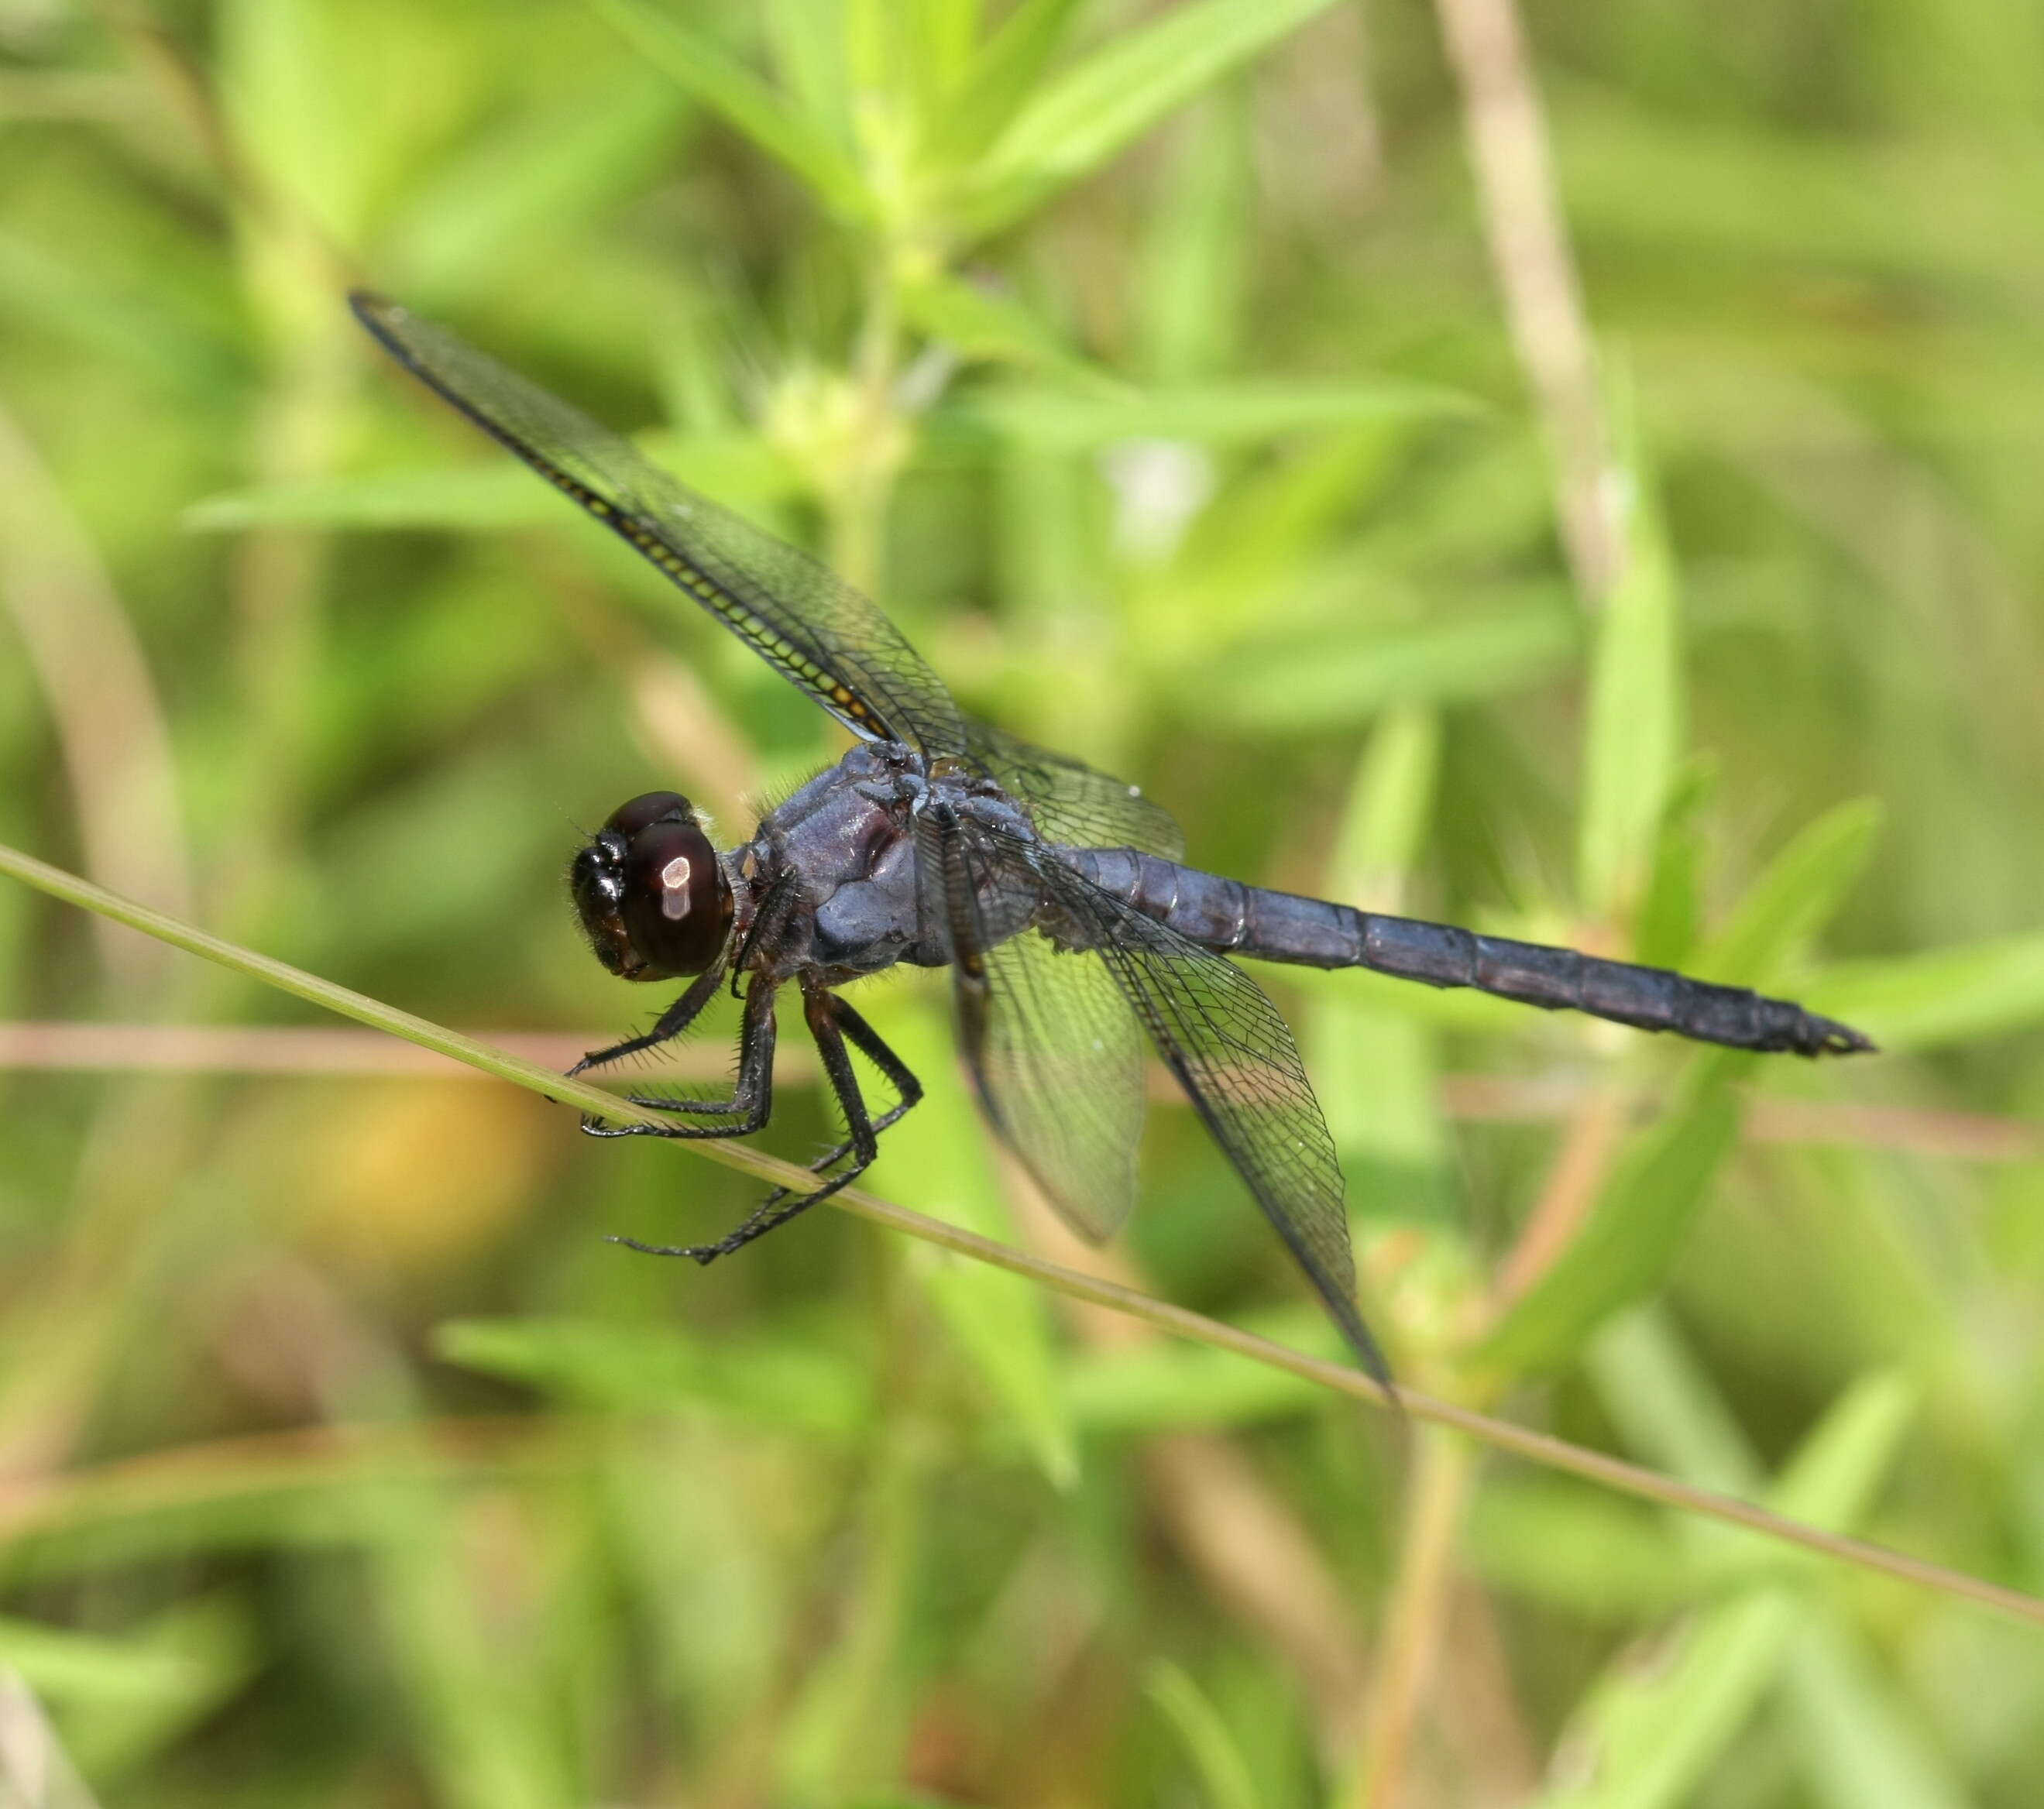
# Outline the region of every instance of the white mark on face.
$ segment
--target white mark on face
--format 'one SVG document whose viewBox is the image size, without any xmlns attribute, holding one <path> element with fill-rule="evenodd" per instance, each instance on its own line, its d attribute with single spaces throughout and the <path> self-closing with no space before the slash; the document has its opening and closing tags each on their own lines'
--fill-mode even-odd
<svg viewBox="0 0 2044 1809">
<path fill-rule="evenodd" d="M 692 870 L 691 861 L 685 855 L 676 855 L 659 870 L 659 881 L 663 891 L 662 914 L 670 920 L 678 920 L 686 916 L 692 907 L 689 889 Z"/>
</svg>

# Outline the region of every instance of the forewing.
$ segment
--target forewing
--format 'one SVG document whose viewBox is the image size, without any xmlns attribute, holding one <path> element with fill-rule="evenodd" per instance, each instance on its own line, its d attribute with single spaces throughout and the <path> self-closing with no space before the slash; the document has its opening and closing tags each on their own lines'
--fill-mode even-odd
<svg viewBox="0 0 2044 1809">
<path fill-rule="evenodd" d="M 626 440 L 439 326 L 385 299 L 357 292 L 350 302 L 359 321 L 394 357 L 483 430 L 624 539 L 782 673 L 862 737 L 901 740 L 932 755 L 964 751 L 964 733 L 958 709 L 932 671 L 875 605 L 820 563 L 690 489 L 641 456 Z"/>
<path fill-rule="evenodd" d="M 1046 840 L 1071 846 L 1099 847 L 1128 847 L 1174 860 L 1181 859 L 1185 848 L 1181 829 L 1167 810 L 1144 795 L 1139 788 L 1097 770 L 1069 756 L 1041 747 L 970 716 L 965 722 L 970 755 L 1028 810 Z"/>
<path fill-rule="evenodd" d="M 1389 1386 L 1388 1365 L 1355 1305 L 1354 1269 L 1341 1175 L 1333 1142 L 1288 1027 L 1270 999 L 1243 971 L 1083 879 L 1043 851 L 982 828 L 977 831 L 983 863 L 1028 870 L 1047 905 L 1038 921 L 1058 943 L 1085 944 L 1111 975 L 1189 1100 L 1315 1287 L 1366 1369 Z"/>
<path fill-rule="evenodd" d="M 1142 1035 L 1128 1001 L 1105 962 L 1094 953 L 1064 950 L 1028 923 L 1042 893 L 1033 862 L 1012 857 L 1009 843 L 983 839 L 970 824 L 924 835 L 919 855 L 939 872 L 951 949 L 961 1044 L 988 1118 L 1062 1216 L 1083 1237 L 1103 1242 L 1123 1224 L 1133 1203 L 1145 1104 Z"/>
</svg>

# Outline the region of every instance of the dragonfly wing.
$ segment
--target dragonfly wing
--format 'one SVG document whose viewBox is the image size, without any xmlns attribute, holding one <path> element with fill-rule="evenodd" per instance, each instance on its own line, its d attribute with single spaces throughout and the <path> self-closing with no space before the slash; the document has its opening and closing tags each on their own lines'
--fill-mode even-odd
<svg viewBox="0 0 2044 1809">
<path fill-rule="evenodd" d="M 936 674 L 873 602 L 813 559 L 681 483 L 642 456 L 628 441 L 442 328 L 384 298 L 359 292 L 349 298 L 355 316 L 392 356 L 495 440 L 629 543 L 797 686 L 862 737 L 901 741 L 932 755 L 963 752 L 965 735 L 958 709 Z"/>
<path fill-rule="evenodd" d="M 1040 747 L 975 718 L 965 720 L 969 755 L 1012 796 L 1026 805 L 1045 839 L 1065 845 L 1096 847 L 1129 847 L 1175 861 L 1184 857 L 1183 832 L 1169 812 L 1143 793 L 1139 788 L 1097 770 L 1069 756 Z"/>
<path fill-rule="evenodd" d="M 1010 857 L 1008 844 L 982 839 L 972 824 L 925 825 L 920 835 L 919 860 L 937 877 L 952 955 L 957 1020 L 962 1048 L 988 1119 L 1066 1222 L 1089 1241 L 1103 1242 L 1124 1223 L 1134 1200 L 1145 1103 L 1142 1035 L 1128 1000 L 1105 963 L 1093 954 L 1062 949 L 1029 924 L 1041 893 L 1033 866 Z"/>
<path fill-rule="evenodd" d="M 1356 1307 L 1354 1274 L 1342 1179 L 1334 1144 L 1289 1031 L 1273 1002 L 1240 968 L 1174 932 L 1063 866 L 1048 851 L 977 824 L 963 830 L 972 851 L 965 865 L 1003 874 L 1002 891 L 1032 885 L 1040 901 L 1030 934 L 1053 944 L 1050 962 L 1097 963 L 1108 974 L 1192 1104 L 1322 1299 L 1366 1369 L 1389 1386 L 1389 1366 Z"/>
</svg>

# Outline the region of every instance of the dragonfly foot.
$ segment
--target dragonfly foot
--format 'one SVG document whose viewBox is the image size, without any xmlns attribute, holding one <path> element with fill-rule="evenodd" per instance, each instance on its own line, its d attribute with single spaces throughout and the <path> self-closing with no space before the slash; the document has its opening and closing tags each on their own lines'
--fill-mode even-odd
<svg viewBox="0 0 2044 1809">
<path fill-rule="evenodd" d="M 701 1246 L 654 1246 L 629 1237 L 617 1235 L 606 1235 L 605 1241 L 622 1246 L 640 1253 L 654 1256 L 688 1258 L 705 1266 L 731 1251 L 722 1245 Z"/>
</svg>

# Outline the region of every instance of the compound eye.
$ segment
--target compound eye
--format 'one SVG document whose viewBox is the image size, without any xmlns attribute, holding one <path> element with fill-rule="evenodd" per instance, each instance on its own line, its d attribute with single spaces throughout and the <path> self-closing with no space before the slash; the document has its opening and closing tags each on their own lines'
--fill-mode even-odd
<svg viewBox="0 0 2044 1809">
<path fill-rule="evenodd" d="M 605 824 L 605 831 L 620 833 L 629 839 L 654 824 L 666 820 L 692 821 L 694 812 L 688 800 L 681 794 L 669 791 L 653 791 L 633 797 L 613 812 Z"/>
<path fill-rule="evenodd" d="M 626 869 L 623 912 L 632 944 L 648 966 L 647 977 L 690 975 L 704 972 L 717 956 L 725 940 L 732 909 L 728 885 L 708 838 L 690 817 L 673 820 L 663 814 L 632 835 Z M 662 798 L 680 802 L 675 793 L 651 793 L 624 807 L 613 816 L 612 826 L 629 834 L 621 820 L 637 807 Z"/>
</svg>

